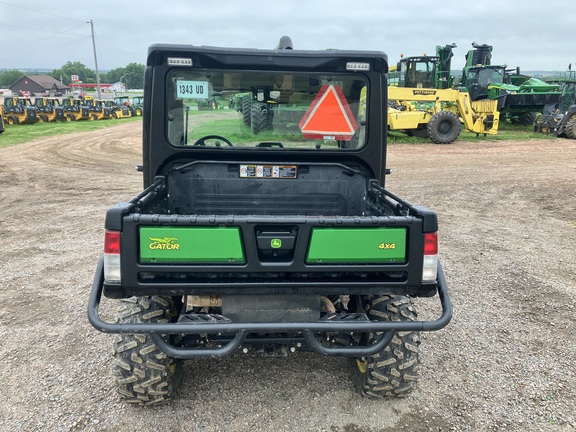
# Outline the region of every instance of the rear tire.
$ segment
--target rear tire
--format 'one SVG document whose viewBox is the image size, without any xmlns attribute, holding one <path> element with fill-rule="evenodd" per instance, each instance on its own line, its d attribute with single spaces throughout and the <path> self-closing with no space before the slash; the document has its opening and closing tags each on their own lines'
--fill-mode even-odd
<svg viewBox="0 0 576 432">
<path fill-rule="evenodd" d="M 17 117 L 15 116 L 9 115 L 6 120 L 9 125 L 15 125 L 19 123 L 19 121 Z"/>
<path fill-rule="evenodd" d="M 257 134 L 263 131 L 270 129 L 270 114 L 265 104 L 253 104 L 251 108 L 251 129 L 254 134 Z"/>
<path fill-rule="evenodd" d="M 531 112 L 527 112 L 529 113 L 524 113 L 517 117 L 512 118 L 511 121 L 512 124 L 526 126 L 534 125 L 537 119 L 538 115 L 537 113 Z"/>
<path fill-rule="evenodd" d="M 352 379 L 359 393 L 370 398 L 389 398 L 404 397 L 414 390 L 418 381 L 420 332 L 397 332 L 393 337 L 390 343 L 380 352 L 370 356 L 350 359 Z M 368 316 L 371 320 L 386 321 L 414 321 L 418 317 L 411 298 L 398 295 L 385 295 L 383 296 L 368 296 L 363 298 L 364 307 Z M 369 346 L 383 333 L 379 332 L 366 334 L 366 341 Z"/>
<path fill-rule="evenodd" d="M 564 132 L 567 138 L 574 139 L 576 139 L 576 114 L 575 114 L 567 121 L 566 126 Z"/>
<path fill-rule="evenodd" d="M 246 95 L 242 97 L 242 109 L 241 109 L 243 120 L 243 124 L 246 126 L 251 126 L 251 97 L 250 95 Z"/>
<path fill-rule="evenodd" d="M 440 111 L 432 116 L 427 126 L 428 135 L 433 142 L 439 144 L 449 144 L 455 141 L 458 137 L 461 131 L 461 126 L 460 121 L 457 115 L 450 111 Z"/>
<path fill-rule="evenodd" d="M 143 334 L 118 334 L 114 343 L 114 366 L 117 388 L 120 398 L 129 404 L 144 405 L 160 404 L 168 401 L 173 398 L 182 380 L 182 361 L 166 356 L 152 341 L 149 335 Z M 174 300 L 170 297 L 134 297 L 125 301 L 127 306 L 120 312 L 119 323 L 163 323 L 171 321 L 178 311 Z"/>
</svg>

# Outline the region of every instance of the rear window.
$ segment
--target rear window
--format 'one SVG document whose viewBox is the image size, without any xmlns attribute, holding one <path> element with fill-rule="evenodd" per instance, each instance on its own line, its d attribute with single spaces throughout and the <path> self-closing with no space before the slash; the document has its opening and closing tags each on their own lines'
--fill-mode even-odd
<svg viewBox="0 0 576 432">
<path fill-rule="evenodd" d="M 237 71 L 226 72 L 191 69 L 175 69 L 167 75 L 167 129 L 169 142 L 175 146 L 198 147 L 215 146 L 231 150 L 235 148 L 266 148 L 279 151 L 294 149 L 329 150 L 358 148 L 364 146 L 367 125 L 366 112 L 367 81 L 360 73 L 340 74 L 307 74 L 279 72 Z"/>
</svg>

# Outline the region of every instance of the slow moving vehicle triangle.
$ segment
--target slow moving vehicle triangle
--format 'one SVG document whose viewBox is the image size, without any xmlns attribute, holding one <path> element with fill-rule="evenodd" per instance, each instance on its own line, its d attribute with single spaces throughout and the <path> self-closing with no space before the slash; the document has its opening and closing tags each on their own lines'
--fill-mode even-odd
<svg viewBox="0 0 576 432">
<path fill-rule="evenodd" d="M 328 140 L 339 140 L 348 141 L 352 138 L 358 127 L 356 120 L 340 87 L 333 85 L 326 85 L 321 88 L 300 122 L 299 126 L 305 138 L 318 138 Z"/>
</svg>

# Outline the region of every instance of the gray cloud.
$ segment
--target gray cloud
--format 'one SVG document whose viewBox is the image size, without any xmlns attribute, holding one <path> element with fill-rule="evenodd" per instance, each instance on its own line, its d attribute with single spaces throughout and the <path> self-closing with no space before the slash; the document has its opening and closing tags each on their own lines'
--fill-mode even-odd
<svg viewBox="0 0 576 432">
<path fill-rule="evenodd" d="M 175 43 L 260 48 L 273 48 L 283 34 L 290 35 L 297 49 L 323 49 L 330 48 L 379 50 L 387 53 L 391 64 L 395 64 L 401 54 L 408 55 L 434 54 L 436 44 L 457 43 L 452 69 L 462 69 L 464 56 L 473 41 L 494 45 L 493 62 L 527 70 L 565 70 L 570 62 L 576 61 L 573 30 L 576 19 L 576 9 L 567 7 L 564 0 L 552 0 L 545 3 L 528 0 L 521 3 L 490 0 L 475 3 L 447 0 L 441 3 L 421 0 L 406 0 L 402 2 L 382 0 L 353 1 L 347 0 L 316 1 L 294 0 L 287 2 L 220 0 L 209 1 L 181 0 L 122 2 L 103 1 L 86 6 L 76 6 L 74 2 L 29 0 L 29 2 L 0 1 L 0 30 L 4 36 L 0 68 L 57 68 L 69 61 L 80 61 L 90 68 L 94 66 L 89 20 L 94 21 L 99 68 L 103 70 L 124 66 L 132 62 L 145 63 L 147 48 L 154 43 Z"/>
</svg>

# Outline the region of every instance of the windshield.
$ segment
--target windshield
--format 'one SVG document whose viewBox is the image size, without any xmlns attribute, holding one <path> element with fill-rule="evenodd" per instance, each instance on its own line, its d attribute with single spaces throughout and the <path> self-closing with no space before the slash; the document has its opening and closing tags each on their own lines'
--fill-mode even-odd
<svg viewBox="0 0 576 432">
<path fill-rule="evenodd" d="M 486 88 L 489 84 L 502 84 L 504 75 L 504 69 L 486 68 L 481 68 L 479 69 L 471 70 L 470 75 L 470 84 L 476 83 Z"/>
<path fill-rule="evenodd" d="M 366 79 L 359 73 L 339 74 L 300 74 L 296 73 L 244 71 L 218 72 L 176 69 L 170 72 L 167 81 L 167 129 L 169 142 L 176 146 L 213 146 L 231 149 L 235 147 L 250 148 L 268 148 L 273 150 L 308 149 L 320 150 L 358 148 L 364 145 L 366 122 Z"/>
</svg>

